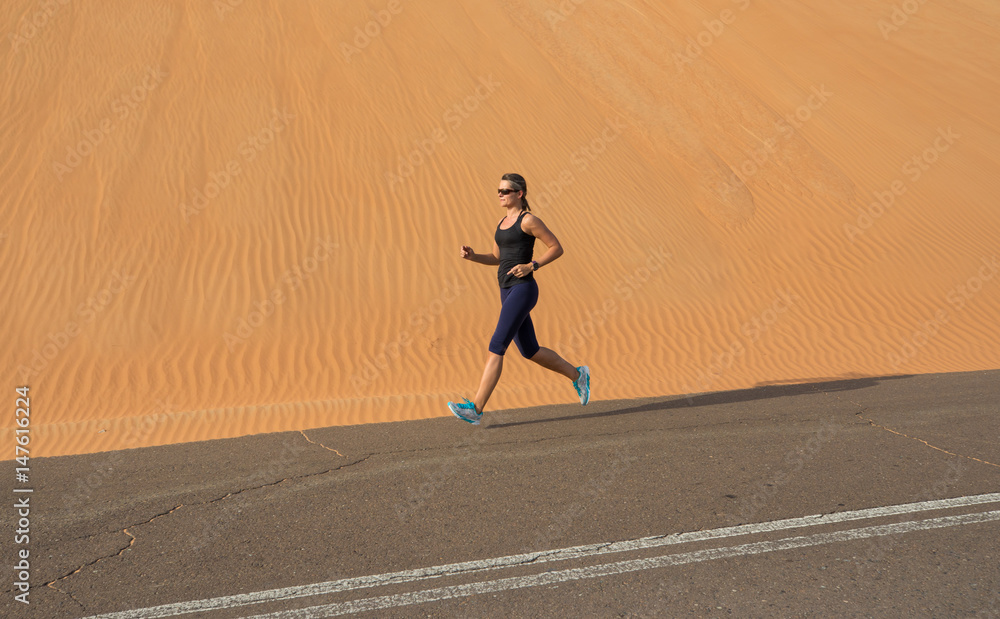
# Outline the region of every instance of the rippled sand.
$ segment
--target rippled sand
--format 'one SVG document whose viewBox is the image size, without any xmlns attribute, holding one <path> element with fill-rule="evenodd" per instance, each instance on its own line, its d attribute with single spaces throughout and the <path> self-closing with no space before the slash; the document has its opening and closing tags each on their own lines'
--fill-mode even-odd
<svg viewBox="0 0 1000 619">
<path fill-rule="evenodd" d="M 486 253 L 501 215 L 494 188 L 505 171 L 525 174 L 534 210 L 561 239 L 566 255 L 538 273 L 541 297 L 533 315 L 540 341 L 576 364 L 591 365 L 595 400 L 679 394 L 842 377 L 1000 368 L 1000 234 L 998 100 L 1000 96 L 1000 8 L 993 2 L 939 0 L 908 14 L 883 2 L 689 2 L 678 8 L 647 0 L 566 2 L 523 0 L 338 3 L 187 3 L 41 3 L 17 0 L 0 6 L 2 117 L 0 253 L 5 304 L 0 362 L 13 410 L 16 385 L 31 385 L 32 456 L 68 454 L 287 430 L 447 415 L 445 401 L 474 395 L 499 306 L 495 269 L 459 260 L 461 243 Z M 574 402 L 569 382 L 520 358 L 513 347 L 490 409 Z M 8 458 L 13 457 L 13 413 L 4 421 Z"/>
</svg>

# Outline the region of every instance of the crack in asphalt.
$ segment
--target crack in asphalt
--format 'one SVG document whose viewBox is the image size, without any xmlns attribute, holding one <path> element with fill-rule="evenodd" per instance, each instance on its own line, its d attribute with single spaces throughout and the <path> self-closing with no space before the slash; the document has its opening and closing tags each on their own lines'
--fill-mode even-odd
<svg viewBox="0 0 1000 619">
<path fill-rule="evenodd" d="M 146 521 L 141 523 L 130 525 L 124 528 L 121 532 L 130 538 L 127 544 L 115 553 L 110 555 L 103 556 L 82 565 L 73 571 L 42 585 L 68 595 L 72 598 L 86 610 L 85 606 L 68 592 L 63 591 L 54 585 L 55 583 L 68 578 L 78 573 L 88 567 L 96 564 L 104 560 L 115 558 L 119 556 L 134 545 L 136 538 L 133 534 L 129 532 L 129 529 L 149 523 L 156 519 L 170 514 L 184 506 L 182 503 L 165 512 L 155 515 Z"/>
<path fill-rule="evenodd" d="M 54 590 L 67 596 L 79 605 L 84 612 L 88 612 L 86 606 L 76 598 L 70 592 L 61 590 L 53 584 L 55 581 L 52 582 L 45 585 Z"/>
<path fill-rule="evenodd" d="M 335 453 L 341 457 L 345 457 L 338 450 L 327 447 L 321 443 L 314 441 L 307 436 L 303 430 L 299 430 L 300 434 L 310 443 L 318 445 L 326 450 L 331 451 Z"/>
<path fill-rule="evenodd" d="M 952 456 L 964 458 L 994 467 L 1000 468 L 1000 464 L 997 464 L 971 456 L 955 453 L 936 446 L 920 438 L 910 436 L 903 433 L 879 424 L 873 420 L 868 418 L 862 417 L 862 411 L 854 414 L 865 421 L 871 426 L 876 427 L 896 435 L 919 442 L 930 448 Z"/>
<path fill-rule="evenodd" d="M 214 499 L 189 504 L 191 507 L 210 504 L 242 493 L 248 491 L 269 487 L 293 479 L 303 478 L 330 473 L 351 466 L 362 463 L 374 455 L 382 455 L 378 453 L 372 453 L 357 461 L 344 464 L 335 468 L 320 472 L 297 476 L 288 477 L 277 481 L 241 489 Z M 74 541 L 91 539 L 100 535 L 116 533 L 120 531 L 103 531 L 96 533 L 63 540 L 59 540 L 65 543 Z M 309 442 L 320 446 L 328 450 L 336 452 L 336 450 L 331 449 L 320 443 L 312 441 L 302 432 L 304 438 Z M 173 508 L 176 509 L 183 506 L 183 504 Z M 146 522 L 131 526 L 138 526 Z"/>
<path fill-rule="evenodd" d="M 878 428 L 901 437 L 916 441 L 925 445 L 925 446 L 951 456 L 965 458 L 983 464 L 994 467 L 1000 468 L 1000 464 L 998 464 L 974 457 L 949 451 L 931 444 L 927 441 L 917 437 L 911 436 L 880 424 L 870 418 L 863 416 L 869 409 L 849 399 L 845 400 L 861 409 L 853 414 L 860 420 L 866 422 L 868 426 Z M 814 391 L 835 397 L 839 401 L 845 401 L 839 395 L 826 392 L 814 387 Z"/>
<path fill-rule="evenodd" d="M 303 479 L 316 476 L 323 475 L 356 465 L 366 461 L 373 456 L 378 454 L 369 454 L 364 457 L 354 462 L 346 463 L 334 468 L 319 472 L 293 476 L 284 478 L 280 480 L 256 486 L 240 489 L 212 500 L 191 504 L 191 506 L 205 505 L 215 503 L 246 492 L 278 485 L 286 481 L 292 480 Z"/>
<path fill-rule="evenodd" d="M 158 518 L 165 517 L 186 506 L 193 507 L 213 504 L 246 492 L 274 486 L 290 480 L 302 479 L 326 474 L 365 462 L 375 454 L 368 454 L 359 460 L 341 465 L 337 467 L 320 472 L 288 477 L 282 479 L 278 481 L 238 490 L 214 499 L 190 504 L 179 504 L 167 511 L 155 515 L 143 522 L 129 525 L 120 531 L 107 531 L 71 540 L 88 539 L 101 535 L 112 533 L 122 533 L 129 537 L 129 542 L 115 553 L 99 557 L 82 565 L 70 572 L 49 582 L 31 588 L 43 586 L 51 588 L 70 597 L 86 611 L 85 606 L 70 593 L 54 586 L 59 582 L 69 578 L 85 569 L 102 561 L 119 557 L 127 550 L 133 547 L 137 539 L 129 530 L 150 523 Z"/>
</svg>

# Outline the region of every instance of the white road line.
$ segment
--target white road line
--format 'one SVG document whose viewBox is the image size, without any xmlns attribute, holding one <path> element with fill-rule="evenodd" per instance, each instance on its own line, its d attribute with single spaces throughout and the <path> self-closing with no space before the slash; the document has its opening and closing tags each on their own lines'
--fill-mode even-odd
<svg viewBox="0 0 1000 619">
<path fill-rule="evenodd" d="M 863 539 L 873 537 L 1000 520 L 1000 510 L 855 529 L 712 549 L 643 559 L 629 560 L 520 577 L 516 577 L 357 600 L 252 616 L 247 619 L 315 619 L 438 601 L 487 593 L 526 588 L 558 583 L 738 556 L 756 555 L 769 552 Z"/>
<path fill-rule="evenodd" d="M 1000 502 L 1000 493 L 985 494 L 817 515 L 707 530 L 648 537 L 633 540 L 593 544 L 513 555 L 483 560 L 470 561 L 270 590 L 177 603 L 92 616 L 87 619 L 154 619 L 191 613 L 225 609 L 283 600 L 321 595 L 357 589 L 409 582 L 488 570 L 496 570 L 524 564 L 534 564 L 708 540 L 882 517 Z"/>
</svg>

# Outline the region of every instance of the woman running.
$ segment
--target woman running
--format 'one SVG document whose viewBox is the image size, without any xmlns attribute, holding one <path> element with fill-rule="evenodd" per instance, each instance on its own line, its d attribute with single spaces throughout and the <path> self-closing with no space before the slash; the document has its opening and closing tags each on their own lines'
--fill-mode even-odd
<svg viewBox="0 0 1000 619">
<path fill-rule="evenodd" d="M 502 371 L 504 355 L 511 341 L 515 343 L 522 356 L 571 380 L 583 405 L 590 401 L 590 375 L 588 366 L 574 367 L 554 351 L 538 345 L 529 313 L 538 300 L 538 287 L 532 273 L 563 255 L 563 248 L 555 236 L 540 219 L 528 212 L 530 208 L 525 196 L 527 190 L 525 178 L 518 174 L 504 174 L 498 189 L 499 204 L 507 210 L 507 216 L 498 223 L 492 254 L 476 254 L 470 246 L 461 246 L 461 257 L 485 265 L 498 266 L 498 280 L 500 288 L 501 312 L 495 332 L 490 342 L 486 364 L 475 400 L 456 404 L 448 401 L 447 406 L 455 416 L 474 425 L 479 425 L 487 402 L 498 382 Z M 537 261 L 532 259 L 534 242 L 537 237 L 549 248 Z"/>
</svg>

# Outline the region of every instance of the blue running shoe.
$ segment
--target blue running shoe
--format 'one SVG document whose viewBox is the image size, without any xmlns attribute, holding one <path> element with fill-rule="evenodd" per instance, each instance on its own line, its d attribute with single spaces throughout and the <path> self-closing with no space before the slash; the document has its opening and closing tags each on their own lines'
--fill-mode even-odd
<svg viewBox="0 0 1000 619">
<path fill-rule="evenodd" d="M 585 405 L 589 402 L 590 396 L 590 374 L 588 366 L 581 366 L 576 368 L 579 372 L 579 376 L 573 383 L 574 388 L 579 396 L 581 404 Z"/>
<path fill-rule="evenodd" d="M 482 417 L 482 413 L 478 412 L 473 402 L 463 398 L 464 402 L 457 404 L 448 401 L 447 405 L 450 410 L 456 417 L 473 425 L 479 425 Z"/>
</svg>

